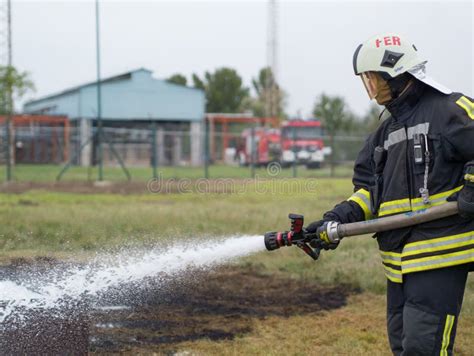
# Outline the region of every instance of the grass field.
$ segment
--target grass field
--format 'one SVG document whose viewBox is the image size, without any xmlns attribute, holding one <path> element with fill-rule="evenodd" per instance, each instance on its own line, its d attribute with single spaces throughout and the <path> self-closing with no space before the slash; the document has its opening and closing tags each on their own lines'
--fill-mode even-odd
<svg viewBox="0 0 474 356">
<path fill-rule="evenodd" d="M 34 190 L 19 194 L 0 194 L 0 261 L 4 264 L 17 257 L 52 256 L 67 259 L 85 257 L 101 249 L 119 246 L 177 241 L 184 239 L 206 240 L 213 237 L 243 234 L 259 234 L 271 230 L 284 230 L 288 228 L 288 212 L 304 213 L 307 222 L 317 219 L 322 213 L 351 194 L 350 180 L 317 178 L 310 180 L 296 180 L 289 186 L 286 180 L 267 181 L 263 183 L 263 190 L 254 183 L 246 183 L 233 194 L 102 194 L 61 193 L 52 191 Z M 369 236 L 346 239 L 336 251 L 327 251 L 317 263 L 313 262 L 298 249 L 292 248 L 258 254 L 241 260 L 239 265 L 265 275 L 276 275 L 328 286 L 343 284 L 359 289 L 362 293 L 351 296 L 347 306 L 315 315 L 305 314 L 286 317 L 275 316 L 253 320 L 252 331 L 231 340 L 215 342 L 204 339 L 179 344 L 176 349 L 201 354 L 258 354 L 262 355 L 293 354 L 297 355 L 310 354 L 389 354 L 385 330 L 384 292 L 385 282 L 375 241 Z M 458 331 L 457 350 L 459 355 L 470 355 L 474 347 L 474 280 L 471 275 Z M 52 175 L 46 169 L 26 173 L 23 180 L 35 173 L 40 181 Z M 295 337 L 282 337 L 285 333 Z"/>
<path fill-rule="evenodd" d="M 21 164 L 14 167 L 13 172 L 13 180 L 21 182 L 54 182 L 63 166 L 59 165 L 41 165 Z M 203 178 L 205 174 L 204 167 L 158 167 L 157 171 L 159 175 L 165 179 L 174 178 L 187 178 L 194 179 Z M 246 167 L 219 165 L 211 165 L 209 168 L 209 178 L 251 178 L 251 167 Z M 98 175 L 98 171 L 97 167 L 87 167 L 71 166 L 63 176 L 61 181 L 93 181 L 97 179 Z M 315 178 L 330 177 L 330 171 L 327 167 L 320 169 L 307 169 L 302 166 L 297 166 L 296 171 L 297 177 Z M 153 172 L 151 167 L 128 167 L 132 181 L 147 181 L 153 177 Z M 104 179 L 110 181 L 126 181 L 127 179 L 120 167 L 104 167 Z M 284 178 L 293 177 L 293 168 L 288 168 L 283 169 L 275 175 L 269 174 L 267 170 L 263 167 L 257 167 L 255 170 L 255 175 L 261 177 L 267 177 Z M 335 175 L 339 177 L 349 177 L 352 173 L 352 167 L 346 165 L 336 166 Z M 0 166 L 0 181 L 4 181 L 5 177 L 5 165 Z"/>
</svg>

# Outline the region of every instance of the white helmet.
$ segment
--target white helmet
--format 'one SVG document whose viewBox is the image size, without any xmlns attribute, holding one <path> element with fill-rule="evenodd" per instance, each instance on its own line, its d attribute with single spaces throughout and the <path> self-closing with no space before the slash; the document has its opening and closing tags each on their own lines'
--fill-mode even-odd
<svg viewBox="0 0 474 356">
<path fill-rule="evenodd" d="M 439 91 L 445 94 L 451 94 L 451 90 L 433 80 L 432 78 L 426 75 L 426 70 L 425 65 L 428 61 L 418 57 L 417 47 L 404 37 L 400 35 L 392 33 L 386 34 L 376 35 L 357 47 L 353 57 L 353 65 L 355 74 L 358 75 L 369 72 L 380 72 L 388 74 L 392 78 L 407 72 L 419 80 Z"/>
</svg>

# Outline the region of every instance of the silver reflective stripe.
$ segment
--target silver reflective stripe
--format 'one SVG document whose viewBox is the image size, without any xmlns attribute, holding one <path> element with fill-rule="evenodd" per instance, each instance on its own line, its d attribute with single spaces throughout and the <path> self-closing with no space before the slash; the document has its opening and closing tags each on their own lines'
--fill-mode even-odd
<svg viewBox="0 0 474 356">
<path fill-rule="evenodd" d="M 359 191 L 358 191 L 351 196 L 353 197 L 357 197 L 361 199 L 366 205 L 369 210 L 370 210 L 370 200 L 367 198 L 368 197 Z"/>
<path fill-rule="evenodd" d="M 404 128 L 402 128 L 395 131 L 391 132 L 388 136 L 387 140 L 385 140 L 384 145 L 384 149 L 387 150 L 391 146 L 401 142 L 406 141 L 407 137 L 406 132 Z"/>
<path fill-rule="evenodd" d="M 428 267 L 434 265 L 442 264 L 464 260 L 468 259 L 469 260 L 474 259 L 474 252 L 469 252 L 473 250 L 466 250 L 467 254 L 462 254 L 454 256 L 448 257 L 443 257 L 443 255 L 440 255 L 439 258 L 418 262 L 411 263 L 408 261 L 402 263 L 402 271 L 409 269 L 421 267 Z"/>
<path fill-rule="evenodd" d="M 409 247 L 405 247 L 403 250 L 402 254 L 413 251 L 422 250 L 439 247 L 444 246 L 446 246 L 454 243 L 456 244 L 466 242 L 470 242 L 468 241 L 474 242 L 474 233 L 471 235 L 458 238 L 455 238 L 443 241 L 424 244 Z"/>
<path fill-rule="evenodd" d="M 389 263 L 391 263 L 387 261 L 389 260 L 390 261 L 401 262 L 401 258 L 399 255 L 398 257 L 389 255 L 382 255 L 382 259 L 386 262 Z"/>
<path fill-rule="evenodd" d="M 410 202 L 409 201 L 405 203 L 395 204 L 394 204 L 383 206 L 379 209 L 379 213 L 387 211 L 395 210 L 400 209 L 404 209 L 411 208 Z"/>
<path fill-rule="evenodd" d="M 429 122 L 425 122 L 414 126 L 412 127 L 407 128 L 407 133 L 408 139 L 413 139 L 414 134 L 422 134 L 427 135 L 429 130 L 430 123 Z"/>
<path fill-rule="evenodd" d="M 401 273 L 396 273 L 392 271 L 387 269 L 388 268 L 385 268 L 385 272 L 386 276 L 389 276 L 395 279 L 402 279 L 402 273 L 400 272 Z"/>
<path fill-rule="evenodd" d="M 404 141 L 408 139 L 413 139 L 414 134 L 422 134 L 427 135 L 429 130 L 430 124 L 429 122 L 425 122 L 411 127 L 408 127 L 406 131 L 402 128 L 392 132 L 389 134 L 387 140 L 384 141 L 384 149 L 387 150 L 391 146 Z"/>
<path fill-rule="evenodd" d="M 424 208 L 427 208 L 433 205 L 439 205 L 447 202 L 447 198 L 456 192 L 460 190 L 464 186 L 459 186 L 459 187 L 443 192 L 435 194 L 430 197 L 430 201 L 428 205 L 426 204 L 421 200 L 423 198 L 417 198 L 412 200 L 412 204 L 413 210 L 420 210 Z"/>
<path fill-rule="evenodd" d="M 435 199 L 431 199 L 430 197 L 430 203 L 433 204 L 441 202 L 446 200 L 448 196 L 443 196 Z M 423 206 L 429 207 L 430 206 L 426 204 L 425 205 L 423 201 L 420 201 L 412 203 L 412 206 L 413 208 Z"/>
</svg>

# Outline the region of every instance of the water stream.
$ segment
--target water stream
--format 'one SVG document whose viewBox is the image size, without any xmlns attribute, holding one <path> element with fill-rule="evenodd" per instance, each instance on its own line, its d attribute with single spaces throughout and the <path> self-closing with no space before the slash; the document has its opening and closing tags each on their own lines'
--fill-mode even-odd
<svg viewBox="0 0 474 356">
<path fill-rule="evenodd" d="M 147 280 L 158 280 L 158 283 L 165 283 L 169 278 L 176 279 L 191 270 L 210 268 L 265 249 L 262 236 L 240 236 L 204 242 L 191 242 L 172 245 L 165 248 L 161 247 L 130 249 L 124 249 L 117 253 L 105 253 L 99 254 L 91 261 L 84 263 L 59 265 L 48 270 L 37 271 L 33 270 L 11 278 L 0 280 L 0 328 L 7 327 L 13 320 L 17 324 L 26 315 L 35 310 L 60 310 L 65 303 L 69 306 L 79 303 L 85 299 L 89 300 L 100 299 L 100 295 L 105 295 L 111 290 L 122 290 L 131 289 Z"/>
</svg>

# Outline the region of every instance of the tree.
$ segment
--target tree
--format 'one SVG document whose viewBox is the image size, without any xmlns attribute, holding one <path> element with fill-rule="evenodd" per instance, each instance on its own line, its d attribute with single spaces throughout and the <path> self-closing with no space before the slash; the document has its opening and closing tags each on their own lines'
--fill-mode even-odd
<svg viewBox="0 0 474 356">
<path fill-rule="evenodd" d="M 242 79 L 234 69 L 224 67 L 216 70 L 214 73 L 206 72 L 203 79 L 199 78 L 199 76 L 195 74 L 192 75 L 194 87 L 205 91 L 206 99 L 206 111 L 209 112 L 233 113 L 241 111 L 243 100 L 249 96 L 249 90 L 243 84 Z"/>
<path fill-rule="evenodd" d="M 14 112 L 14 102 L 19 99 L 25 96 L 24 95 L 30 91 L 34 91 L 35 87 L 33 81 L 32 81 L 28 72 L 19 72 L 16 68 L 7 66 L 0 66 L 0 114 L 7 114 L 9 111 Z M 9 98 L 10 94 L 10 89 L 13 101 L 11 104 Z"/>
<path fill-rule="evenodd" d="M 240 111 L 250 113 L 254 115 L 256 117 L 265 117 L 265 103 L 257 97 L 253 97 L 249 96 L 243 99 Z"/>
<path fill-rule="evenodd" d="M 205 83 L 198 77 L 198 75 L 193 73 L 192 75 L 193 85 L 195 88 L 200 89 L 205 91 L 206 89 Z"/>
<path fill-rule="evenodd" d="M 317 98 L 314 106 L 313 113 L 314 116 L 322 121 L 323 126 L 329 136 L 332 151 L 331 154 L 331 176 L 334 176 L 336 151 L 335 142 L 335 135 L 343 131 L 348 131 L 351 129 L 354 116 L 348 109 L 346 104 L 344 98 L 337 96 L 330 97 L 324 93 Z"/>
<path fill-rule="evenodd" d="M 252 79 L 252 85 L 256 94 L 256 98 L 251 98 L 244 103 L 246 109 L 251 110 L 256 117 L 274 117 L 285 118 L 286 116 L 284 110 L 286 94 L 279 86 L 276 82 L 274 76 L 270 67 L 265 67 L 260 70 L 258 77 Z"/>
<path fill-rule="evenodd" d="M 20 72 L 12 66 L 0 66 L 0 115 L 13 114 L 14 112 L 14 104 L 15 100 L 20 99 L 29 91 L 34 89 L 34 85 L 28 72 Z M 10 165 L 14 165 L 14 140 L 10 139 L 9 143 L 7 142 L 7 161 L 9 161 L 7 167 L 7 180 L 11 180 Z M 13 126 L 11 120 L 8 120 L 6 129 L 8 133 L 8 137 L 13 137 Z"/>
<path fill-rule="evenodd" d="M 187 79 L 184 75 L 177 73 L 175 74 L 174 74 L 167 79 L 166 80 L 167 82 L 179 85 L 186 86 L 187 84 Z"/>
</svg>

